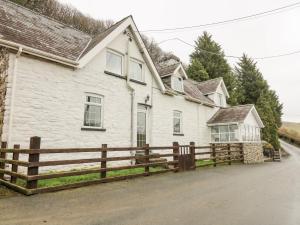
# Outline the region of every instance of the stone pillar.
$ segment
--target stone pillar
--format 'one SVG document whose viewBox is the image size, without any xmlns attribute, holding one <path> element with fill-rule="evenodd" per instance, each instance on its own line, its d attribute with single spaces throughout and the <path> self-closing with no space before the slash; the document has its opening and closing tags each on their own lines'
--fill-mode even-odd
<svg viewBox="0 0 300 225">
<path fill-rule="evenodd" d="M 244 159 L 244 163 L 247 164 L 260 163 L 264 162 L 263 150 L 263 146 L 262 143 L 256 143 L 252 142 L 254 143 L 243 143 Z"/>
</svg>

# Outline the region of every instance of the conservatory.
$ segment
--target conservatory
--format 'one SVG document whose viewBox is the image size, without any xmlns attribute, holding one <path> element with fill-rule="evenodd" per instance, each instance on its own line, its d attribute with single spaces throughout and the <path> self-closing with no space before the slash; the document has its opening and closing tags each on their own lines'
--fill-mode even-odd
<svg viewBox="0 0 300 225">
<path fill-rule="evenodd" d="M 246 105 L 244 106 L 239 106 L 219 109 L 208 122 L 208 126 L 210 127 L 211 135 L 211 143 L 223 143 L 246 142 L 261 142 L 261 130 L 264 126 L 254 106 L 252 105 Z"/>
</svg>

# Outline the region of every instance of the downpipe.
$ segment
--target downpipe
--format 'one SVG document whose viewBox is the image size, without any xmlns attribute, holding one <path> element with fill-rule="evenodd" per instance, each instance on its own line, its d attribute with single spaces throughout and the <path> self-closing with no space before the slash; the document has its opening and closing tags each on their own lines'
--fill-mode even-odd
<svg viewBox="0 0 300 225">
<path fill-rule="evenodd" d="M 130 81 L 129 67 L 130 63 L 130 44 L 132 40 L 132 39 L 129 32 L 125 31 L 124 34 L 128 36 L 127 46 L 127 50 L 126 69 L 126 85 L 129 91 L 130 91 L 131 99 L 131 108 L 130 106 L 131 112 L 131 119 L 130 130 L 131 128 L 130 135 L 130 144 L 132 148 L 134 145 L 134 109 L 135 93 L 135 89 L 131 86 Z M 132 156 L 134 155 L 134 151 L 130 151 L 130 155 Z M 134 160 L 131 160 L 131 164 L 134 164 Z"/>
<path fill-rule="evenodd" d="M 8 146 L 10 146 L 12 137 L 13 118 L 14 110 L 15 93 L 17 80 L 17 76 L 16 76 L 18 65 L 18 59 L 20 58 L 24 48 L 20 47 L 19 48 L 14 61 L 14 66 L 12 74 L 11 94 L 11 98 L 9 114 L 9 118 L 8 133 L 8 139 L 7 137 Z"/>
</svg>

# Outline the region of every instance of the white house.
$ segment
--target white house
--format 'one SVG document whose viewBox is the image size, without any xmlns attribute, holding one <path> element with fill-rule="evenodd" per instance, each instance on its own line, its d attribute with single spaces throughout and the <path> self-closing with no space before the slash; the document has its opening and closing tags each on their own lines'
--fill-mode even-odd
<svg viewBox="0 0 300 225">
<path fill-rule="evenodd" d="M 174 141 L 184 144 L 194 141 L 198 145 L 206 145 L 213 142 L 241 142 L 245 141 L 260 142 L 260 129 L 264 127 L 253 105 L 229 107 L 225 100 L 229 97 L 225 84 L 221 78 L 199 83 L 188 78 L 183 66 L 179 63 L 157 69 L 151 59 L 131 15 L 95 37 L 89 35 L 10 2 L 4 0 L 0 0 L 0 37 L 1 109 L 1 140 L 8 142 L 9 147 L 18 144 L 28 148 L 30 136 L 42 136 L 42 147 L 52 148 L 65 147 L 97 147 L 104 143 L 110 146 L 142 146 L 147 143 L 158 146 L 169 145 Z"/>
</svg>

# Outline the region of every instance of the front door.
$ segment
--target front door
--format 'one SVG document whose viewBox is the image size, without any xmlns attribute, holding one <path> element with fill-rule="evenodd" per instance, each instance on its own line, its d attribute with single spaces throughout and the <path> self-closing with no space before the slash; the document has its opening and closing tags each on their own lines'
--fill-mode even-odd
<svg viewBox="0 0 300 225">
<path fill-rule="evenodd" d="M 144 147 L 147 141 L 147 107 L 145 106 L 140 105 L 138 106 L 137 117 L 137 147 Z"/>
</svg>

